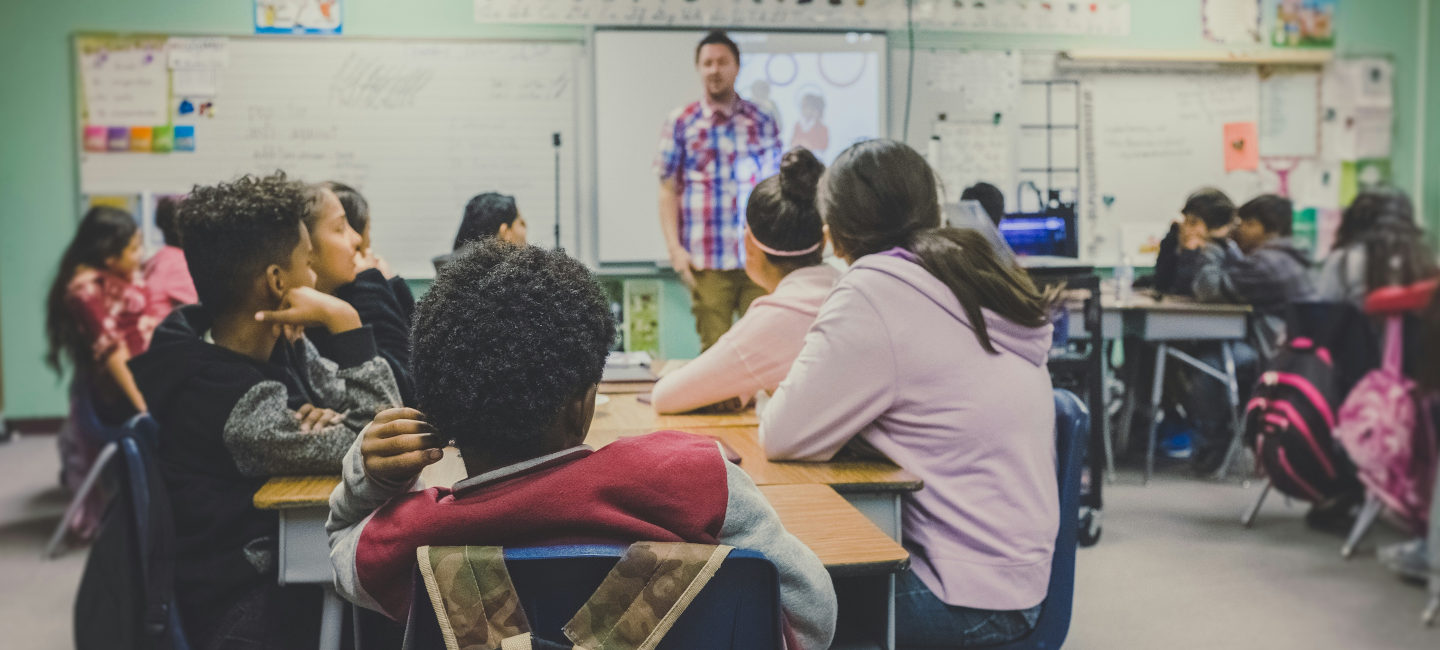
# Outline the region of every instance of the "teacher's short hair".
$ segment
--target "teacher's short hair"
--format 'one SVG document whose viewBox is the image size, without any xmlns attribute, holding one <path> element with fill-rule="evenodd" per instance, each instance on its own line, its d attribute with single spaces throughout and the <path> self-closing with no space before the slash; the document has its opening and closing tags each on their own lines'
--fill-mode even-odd
<svg viewBox="0 0 1440 650">
<path fill-rule="evenodd" d="M 695 64 L 699 62 L 701 49 L 707 45 L 717 44 L 726 46 L 733 53 L 737 66 L 740 61 L 740 54 L 738 46 L 723 30 L 711 30 L 699 43 L 696 48 L 695 55 Z"/>
</svg>

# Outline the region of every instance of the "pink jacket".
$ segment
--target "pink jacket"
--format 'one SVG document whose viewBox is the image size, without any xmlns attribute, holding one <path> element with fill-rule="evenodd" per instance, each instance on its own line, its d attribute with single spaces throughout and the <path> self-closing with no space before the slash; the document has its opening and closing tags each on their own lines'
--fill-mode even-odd
<svg viewBox="0 0 1440 650">
<path fill-rule="evenodd" d="M 144 265 L 144 276 L 149 298 L 149 311 L 156 319 L 163 320 L 176 306 L 198 303 L 198 297 L 182 249 L 174 246 L 165 246 L 153 255 Z"/>
<path fill-rule="evenodd" d="M 710 348 L 693 361 L 668 374 L 653 387 L 652 404 L 659 413 L 680 413 L 737 397 L 747 401 L 760 391 L 773 392 L 785 377 L 803 346 L 804 338 L 840 273 L 828 263 L 797 269 L 786 275 L 772 294 L 756 299 L 742 318 Z"/>
<path fill-rule="evenodd" d="M 1036 606 L 1045 598 L 1059 519 L 1052 388 L 1046 365 L 1052 327 L 1024 328 L 985 310 L 986 325 L 997 354 L 987 353 L 980 345 L 960 304 L 948 287 L 915 262 L 884 254 L 863 257 L 843 276 L 823 306 L 798 359 L 761 416 L 760 439 L 769 459 L 827 461 L 856 435 L 923 480 L 925 488 L 904 498 L 902 535 L 918 577 L 945 603 L 989 610 L 1019 610 Z"/>
</svg>

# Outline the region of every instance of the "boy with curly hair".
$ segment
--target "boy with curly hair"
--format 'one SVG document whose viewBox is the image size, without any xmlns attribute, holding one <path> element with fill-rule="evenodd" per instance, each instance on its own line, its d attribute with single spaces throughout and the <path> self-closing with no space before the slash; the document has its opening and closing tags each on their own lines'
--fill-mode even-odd
<svg viewBox="0 0 1440 650">
<path fill-rule="evenodd" d="M 343 455 L 375 412 L 401 403 L 391 370 L 377 352 L 373 335 L 348 303 L 316 291 L 310 263 L 311 244 L 302 220 L 315 196 L 311 189 L 278 173 L 264 177 L 245 176 L 231 183 L 195 188 L 182 205 L 180 222 L 185 256 L 201 304 L 179 307 L 158 327 L 148 351 L 130 362 L 137 382 L 160 428 L 159 463 L 175 517 L 175 596 L 191 642 L 197 647 L 313 648 L 318 634 L 319 590 L 276 585 L 278 515 L 252 507 L 253 493 L 274 475 L 336 474 Z M 301 337 L 292 345 L 277 345 L 286 331 L 322 326 L 332 334 L 321 351 Z"/>
<path fill-rule="evenodd" d="M 828 648 L 836 622 L 836 596 L 820 559 L 786 530 L 748 475 L 723 458 L 718 445 L 702 437 L 668 431 L 622 439 L 596 451 L 583 443 L 595 411 L 595 395 L 615 327 L 604 294 L 585 267 L 562 253 L 512 245 L 492 238 L 464 247 L 441 272 L 418 306 L 412 336 L 412 364 L 419 409 L 394 409 L 381 413 L 357 440 L 344 460 L 344 480 L 331 496 L 330 542 L 337 589 L 351 601 L 403 621 L 409 609 L 417 547 L 428 545 L 530 546 L 559 543 L 660 541 L 723 544 L 760 551 L 777 566 L 791 649 Z M 450 487 L 411 492 L 421 468 L 442 458 L 441 448 L 454 441 L 469 477 Z"/>
</svg>

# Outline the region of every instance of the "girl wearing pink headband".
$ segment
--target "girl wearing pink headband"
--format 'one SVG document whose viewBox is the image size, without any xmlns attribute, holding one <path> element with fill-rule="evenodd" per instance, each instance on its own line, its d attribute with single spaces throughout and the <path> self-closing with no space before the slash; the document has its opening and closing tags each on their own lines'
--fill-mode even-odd
<svg viewBox="0 0 1440 650">
<path fill-rule="evenodd" d="M 710 348 L 698 358 L 661 379 L 654 387 L 651 404 L 660 413 L 678 413 L 709 406 L 730 409 L 744 408 L 759 391 L 773 392 L 785 377 L 802 348 L 805 335 L 840 273 L 822 261 L 825 238 L 822 221 L 815 204 L 816 188 L 825 167 L 807 150 L 798 147 L 783 156 L 780 173 L 759 183 L 749 198 L 746 211 L 745 268 L 748 277 L 770 293 L 755 300 L 744 316 Z"/>
</svg>

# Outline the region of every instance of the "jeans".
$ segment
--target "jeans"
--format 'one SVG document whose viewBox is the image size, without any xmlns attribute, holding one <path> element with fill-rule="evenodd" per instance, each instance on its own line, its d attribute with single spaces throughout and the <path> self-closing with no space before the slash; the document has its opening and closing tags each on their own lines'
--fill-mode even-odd
<svg viewBox="0 0 1440 650">
<path fill-rule="evenodd" d="M 1019 639 L 1034 629 L 1043 605 L 1017 611 L 990 611 L 946 604 L 933 594 L 911 569 L 896 575 L 896 645 L 902 649 L 929 648 L 954 648 L 987 646 L 1010 642 Z"/>
</svg>

